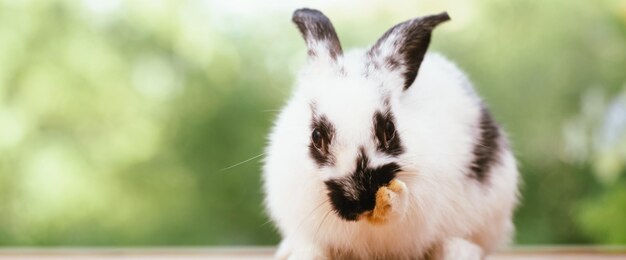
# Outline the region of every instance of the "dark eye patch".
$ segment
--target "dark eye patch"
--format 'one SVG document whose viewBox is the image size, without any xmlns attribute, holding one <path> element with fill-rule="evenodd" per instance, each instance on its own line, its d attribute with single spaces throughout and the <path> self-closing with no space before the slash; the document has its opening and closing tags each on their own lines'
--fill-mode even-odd
<svg viewBox="0 0 626 260">
<path fill-rule="evenodd" d="M 395 119 L 391 112 L 386 112 L 384 113 L 379 111 L 375 113 L 374 118 L 374 125 L 375 137 L 377 144 L 377 149 L 381 152 L 391 155 L 396 156 L 400 155 L 403 151 L 403 148 L 401 144 L 399 135 L 395 127 Z"/>
<path fill-rule="evenodd" d="M 325 165 L 332 165 L 334 159 L 330 151 L 330 146 L 334 137 L 335 129 L 331 122 L 324 116 L 318 116 L 314 114 L 313 119 L 311 125 L 311 136 L 309 146 L 309 151 L 312 157 L 320 166 Z"/>
</svg>

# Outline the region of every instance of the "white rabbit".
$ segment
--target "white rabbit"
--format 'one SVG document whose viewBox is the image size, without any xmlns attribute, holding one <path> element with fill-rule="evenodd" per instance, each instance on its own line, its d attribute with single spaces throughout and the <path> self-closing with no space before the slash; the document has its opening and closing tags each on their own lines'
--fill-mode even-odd
<svg viewBox="0 0 626 260">
<path fill-rule="evenodd" d="M 279 116 L 269 138 L 264 167 L 264 186 L 267 211 L 283 238 L 276 255 L 280 259 L 482 259 L 500 245 L 508 242 L 513 232 L 512 215 L 517 203 L 518 189 L 518 169 L 504 133 L 494 121 L 485 105 L 475 93 L 468 79 L 456 66 L 438 54 L 426 54 L 433 28 L 450 18 L 447 13 L 421 17 L 398 24 L 389 30 L 369 49 L 352 51 L 344 54 L 332 24 L 326 16 L 317 10 L 301 9 L 294 12 L 293 21 L 302 33 L 308 48 L 308 64 L 300 74 L 293 94 Z"/>
</svg>

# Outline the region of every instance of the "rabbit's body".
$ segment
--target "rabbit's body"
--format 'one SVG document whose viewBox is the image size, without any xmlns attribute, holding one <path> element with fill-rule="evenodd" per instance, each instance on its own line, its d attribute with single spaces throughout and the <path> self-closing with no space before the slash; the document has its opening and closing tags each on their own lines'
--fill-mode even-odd
<svg viewBox="0 0 626 260">
<path fill-rule="evenodd" d="M 391 48 L 388 42 L 380 41 L 369 51 L 354 51 L 344 55 L 332 55 L 332 43 L 310 41 L 303 30 L 310 52 L 316 53 L 309 65 L 301 74 L 293 96 L 281 113 L 271 134 L 264 171 L 266 203 L 269 213 L 283 237 L 277 256 L 290 259 L 357 258 L 413 259 L 418 258 L 481 258 L 499 245 L 508 241 L 513 230 L 512 215 L 517 199 L 518 171 L 505 137 L 464 75 L 457 67 L 439 55 L 426 55 L 414 80 L 406 81 L 406 61 L 395 62 L 386 57 L 393 56 L 393 50 L 371 51 L 376 48 Z M 374 208 L 371 193 L 389 185 L 391 179 L 403 185 L 403 190 L 389 193 L 389 214 L 383 224 L 376 224 L 364 219 Z M 396 30 L 386 37 L 392 39 Z"/>
</svg>

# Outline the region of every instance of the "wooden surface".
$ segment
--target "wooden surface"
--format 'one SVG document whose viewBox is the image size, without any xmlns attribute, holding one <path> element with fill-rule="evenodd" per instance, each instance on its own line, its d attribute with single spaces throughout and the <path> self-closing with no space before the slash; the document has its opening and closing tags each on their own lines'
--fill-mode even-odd
<svg viewBox="0 0 626 260">
<path fill-rule="evenodd" d="M 191 260 L 202 259 L 272 259 L 274 248 L 268 247 L 233 247 L 231 248 L 0 248 L 0 260 L 10 259 L 21 260 L 29 260 L 40 259 L 45 260 L 56 259 L 66 259 L 123 260 L 164 259 Z M 626 259 L 626 247 L 518 247 L 501 251 L 489 257 L 490 260 L 515 260 L 528 259 L 532 260 L 565 259 Z"/>
</svg>

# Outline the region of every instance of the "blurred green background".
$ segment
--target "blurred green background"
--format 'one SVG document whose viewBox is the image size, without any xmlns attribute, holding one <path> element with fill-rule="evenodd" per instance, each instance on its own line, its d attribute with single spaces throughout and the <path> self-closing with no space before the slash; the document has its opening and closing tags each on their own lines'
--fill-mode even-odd
<svg viewBox="0 0 626 260">
<path fill-rule="evenodd" d="M 304 6 L 319 8 L 332 19 L 345 48 L 368 46 L 393 24 L 420 15 L 448 10 L 453 20 L 436 30 L 431 49 L 445 54 L 465 70 L 510 135 L 523 176 L 523 201 L 515 217 L 518 244 L 626 244 L 626 0 L 573 1 L 483 0 L 459 1 L 305 1 L 123 1 L 119 0 L 49 1 L 0 1 L 0 246 L 100 246 L 225 245 L 275 244 L 279 238 L 263 213 L 260 174 L 261 156 L 269 129 L 278 109 L 288 97 L 296 71 L 305 61 L 305 45 L 290 20 L 292 10 Z"/>
</svg>

